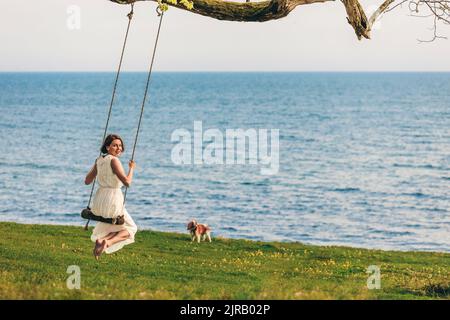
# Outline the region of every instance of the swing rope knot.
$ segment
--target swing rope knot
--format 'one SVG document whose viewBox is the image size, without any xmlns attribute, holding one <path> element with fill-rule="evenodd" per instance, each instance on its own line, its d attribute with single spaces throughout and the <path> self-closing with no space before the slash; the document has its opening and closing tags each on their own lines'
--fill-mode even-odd
<svg viewBox="0 0 450 320">
<path fill-rule="evenodd" d="M 133 17 L 134 11 L 134 3 L 131 3 L 131 10 L 127 15 L 127 16 L 130 21 Z"/>
<path fill-rule="evenodd" d="M 158 16 L 159 17 L 163 15 L 164 11 L 164 10 L 161 9 L 160 6 L 157 6 L 156 8 L 156 12 Z"/>
</svg>

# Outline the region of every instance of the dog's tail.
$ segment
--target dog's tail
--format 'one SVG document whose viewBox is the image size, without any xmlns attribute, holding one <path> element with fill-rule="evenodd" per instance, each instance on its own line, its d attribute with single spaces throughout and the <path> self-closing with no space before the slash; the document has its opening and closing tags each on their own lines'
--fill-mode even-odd
<svg viewBox="0 0 450 320">
<path fill-rule="evenodd" d="M 204 225 L 207 231 L 212 231 L 212 228 L 206 224 Z"/>
</svg>

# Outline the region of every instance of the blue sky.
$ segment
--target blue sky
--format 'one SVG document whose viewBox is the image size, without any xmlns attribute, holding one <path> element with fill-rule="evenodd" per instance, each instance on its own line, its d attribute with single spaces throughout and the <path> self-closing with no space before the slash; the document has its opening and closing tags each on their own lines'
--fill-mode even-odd
<svg viewBox="0 0 450 320">
<path fill-rule="evenodd" d="M 340 1 L 300 6 L 284 19 L 261 23 L 243 23 L 219 21 L 173 8 L 169 10 L 165 17 L 155 69 L 161 71 L 450 71 L 450 40 L 440 40 L 433 43 L 419 43 L 417 39 L 429 39 L 432 35 L 432 20 L 411 17 L 406 6 L 384 15 L 373 32 L 372 40 L 358 41 L 352 29 L 346 21 L 345 9 Z M 0 21 L 2 31 L 0 35 L 0 71 L 110 71 L 116 68 L 127 21 L 128 6 L 118 5 L 105 0 L 57 0 L 11 1 L 1 0 Z M 143 71 L 147 69 L 157 24 L 154 2 L 136 3 L 135 14 L 123 68 L 129 71 Z M 380 1 L 361 1 L 367 11 L 373 10 Z M 75 15 L 74 9 L 79 10 L 80 28 L 72 28 Z M 450 26 L 441 26 L 442 34 L 450 37 Z"/>
</svg>

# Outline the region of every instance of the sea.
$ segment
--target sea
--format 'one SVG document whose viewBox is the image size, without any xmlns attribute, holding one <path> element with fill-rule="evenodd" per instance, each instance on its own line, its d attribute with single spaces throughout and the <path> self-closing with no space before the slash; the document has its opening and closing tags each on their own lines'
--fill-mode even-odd
<svg viewBox="0 0 450 320">
<path fill-rule="evenodd" d="M 166 231 L 184 233 L 189 241 L 186 225 L 193 218 L 212 227 L 212 237 L 221 237 L 268 241 L 298 242 L 326 246 L 336 245 L 387 250 L 450 252 L 450 73 L 322 72 L 313 73 L 233 72 L 156 72 L 152 76 L 134 156 L 136 167 L 133 183 L 127 192 L 127 210 L 141 230 Z M 0 221 L 28 223 L 85 226 L 79 214 L 88 203 L 91 186 L 84 185 L 84 178 L 99 154 L 115 77 L 114 72 L 44 73 L 0 73 L 0 134 L 2 145 L 0 156 Z M 120 75 L 108 130 L 122 136 L 125 146 L 121 161 L 126 171 L 131 157 L 143 99 L 146 73 L 125 72 Z M 238 148 L 226 134 L 230 130 L 257 135 L 257 143 L 249 137 L 244 144 L 244 163 L 238 161 Z M 267 152 L 275 169 L 268 173 L 261 169 L 269 167 L 261 156 L 261 141 L 265 141 L 264 132 L 277 133 L 267 140 Z M 177 156 L 180 147 L 184 147 L 182 164 Z M 208 154 L 216 156 L 216 163 L 206 161 Z M 236 151 L 236 158 L 225 158 L 230 151 Z"/>
</svg>

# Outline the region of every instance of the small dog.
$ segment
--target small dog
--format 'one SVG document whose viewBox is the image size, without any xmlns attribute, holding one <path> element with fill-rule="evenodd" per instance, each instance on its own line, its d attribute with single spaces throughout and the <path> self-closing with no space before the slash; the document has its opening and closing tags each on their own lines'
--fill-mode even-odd
<svg viewBox="0 0 450 320">
<path fill-rule="evenodd" d="M 189 230 L 192 238 L 192 241 L 197 240 L 198 244 L 201 240 L 206 240 L 206 237 L 210 243 L 211 241 L 211 237 L 210 235 L 211 229 L 208 225 L 204 224 L 200 224 L 195 220 L 191 220 L 187 225 L 187 230 Z"/>
</svg>

